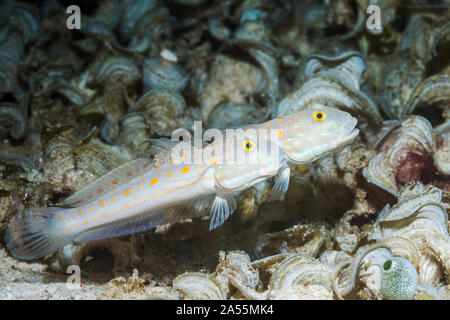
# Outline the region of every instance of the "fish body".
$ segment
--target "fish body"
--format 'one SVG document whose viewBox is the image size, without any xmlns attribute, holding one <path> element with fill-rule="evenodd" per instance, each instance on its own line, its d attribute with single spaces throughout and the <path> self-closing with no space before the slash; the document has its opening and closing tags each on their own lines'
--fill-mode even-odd
<svg viewBox="0 0 450 320">
<path fill-rule="evenodd" d="M 242 138 L 239 133 L 229 137 L 230 143 L 215 144 L 200 150 L 200 162 L 190 158 L 184 163 L 177 164 L 169 160 L 158 166 L 153 166 L 148 159 L 138 159 L 122 165 L 64 201 L 67 207 L 31 208 L 18 213 L 10 222 L 6 235 L 6 245 L 14 257 L 26 260 L 37 259 L 53 252 L 72 242 L 80 242 L 120 236 L 148 230 L 164 223 L 175 222 L 192 216 L 191 208 L 204 209 L 212 203 L 210 230 L 214 229 L 221 225 L 237 207 L 232 193 L 250 187 L 260 181 L 276 175 L 283 164 L 284 155 L 278 158 L 278 146 L 267 140 L 263 141 L 254 135 L 243 133 Z M 167 144 L 168 149 L 173 145 Z"/>
<path fill-rule="evenodd" d="M 202 210 L 212 205 L 210 212 L 211 217 L 210 230 L 222 225 L 236 208 L 234 193 L 248 188 L 263 180 L 277 176 L 271 200 L 280 199 L 288 189 L 290 173 L 289 165 L 312 161 L 344 144 L 351 142 L 357 135 L 356 120 L 346 112 L 316 104 L 310 109 L 261 124 L 236 130 L 222 140 L 218 139 L 201 149 L 196 149 L 187 144 L 177 143 L 179 150 L 174 148 L 174 143 L 161 138 L 154 142 L 160 149 L 170 151 L 159 166 L 154 166 L 149 159 L 137 159 L 115 169 L 65 200 L 65 207 L 31 208 L 19 212 L 10 222 L 5 238 L 7 247 L 14 257 L 25 260 L 37 259 L 49 254 L 70 243 L 122 236 L 151 229 L 161 224 L 178 221 L 192 216 L 192 209 Z M 174 155 L 181 155 L 184 161 L 175 161 Z"/>
</svg>

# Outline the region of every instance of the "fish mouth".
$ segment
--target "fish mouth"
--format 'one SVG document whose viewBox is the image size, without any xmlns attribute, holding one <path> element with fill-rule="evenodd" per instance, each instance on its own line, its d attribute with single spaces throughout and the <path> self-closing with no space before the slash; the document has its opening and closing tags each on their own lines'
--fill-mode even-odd
<svg viewBox="0 0 450 320">
<path fill-rule="evenodd" d="M 356 118 L 352 117 L 351 118 L 346 124 L 345 127 L 349 128 L 344 132 L 340 145 L 352 142 L 360 132 L 358 128 L 356 128 L 358 121 Z"/>
</svg>

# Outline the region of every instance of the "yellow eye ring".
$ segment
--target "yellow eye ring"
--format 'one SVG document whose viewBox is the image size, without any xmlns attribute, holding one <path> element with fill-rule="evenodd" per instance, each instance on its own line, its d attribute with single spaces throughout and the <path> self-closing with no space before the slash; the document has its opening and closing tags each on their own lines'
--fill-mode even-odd
<svg viewBox="0 0 450 320">
<path fill-rule="evenodd" d="M 250 151 L 254 149 L 254 143 L 250 141 L 244 141 L 243 145 L 242 145 L 245 151 Z"/>
<path fill-rule="evenodd" d="M 319 122 L 323 121 L 326 117 L 326 114 L 324 112 L 318 111 L 313 114 L 313 116 L 314 120 L 318 122 Z"/>
</svg>

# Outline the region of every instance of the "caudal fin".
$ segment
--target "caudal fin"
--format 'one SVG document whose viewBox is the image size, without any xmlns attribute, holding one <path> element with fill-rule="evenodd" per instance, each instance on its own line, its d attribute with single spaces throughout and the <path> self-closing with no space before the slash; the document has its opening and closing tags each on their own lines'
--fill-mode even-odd
<svg viewBox="0 0 450 320">
<path fill-rule="evenodd" d="M 70 238 L 62 234 L 64 221 L 57 218 L 62 211 L 68 209 L 53 207 L 42 208 L 30 208 L 20 212 L 12 218 L 7 229 L 5 238 L 6 246 L 13 257 L 23 260 L 31 260 L 41 258 L 56 251 L 70 242 Z"/>
</svg>

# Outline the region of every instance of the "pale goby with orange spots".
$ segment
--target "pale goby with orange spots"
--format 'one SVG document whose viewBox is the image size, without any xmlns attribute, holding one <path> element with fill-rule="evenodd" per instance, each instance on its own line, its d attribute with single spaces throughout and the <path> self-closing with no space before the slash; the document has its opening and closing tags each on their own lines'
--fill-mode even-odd
<svg viewBox="0 0 450 320">
<path fill-rule="evenodd" d="M 278 145 L 284 156 L 283 166 L 276 178 L 270 198 L 271 201 L 281 199 L 288 189 L 291 169 L 291 165 L 304 164 L 309 163 L 352 142 L 360 132 L 356 127 L 358 120 L 347 112 L 317 103 L 314 103 L 306 109 L 296 113 L 277 118 L 261 124 L 247 126 L 242 130 L 255 130 L 267 136 L 269 140 Z"/>
<path fill-rule="evenodd" d="M 212 205 L 210 212 L 211 218 L 210 229 L 214 229 L 221 225 L 237 207 L 233 196 L 235 192 L 248 188 L 263 180 L 274 176 L 284 167 L 285 157 L 278 145 L 253 133 L 231 135 L 225 142 L 212 144 L 202 149 L 200 153 L 203 161 L 191 163 L 174 164 L 168 159 L 160 166 L 155 166 L 147 159 L 134 160 L 115 169 L 65 200 L 66 207 L 29 208 L 19 212 L 11 221 L 6 233 L 6 246 L 14 257 L 25 260 L 31 260 L 43 257 L 54 252 L 72 242 L 76 243 L 125 235 L 152 229 L 158 225 L 183 220 Z M 159 143 L 169 149 L 172 145 L 161 139 Z"/>
<path fill-rule="evenodd" d="M 276 178 L 272 193 L 270 199 L 271 201 L 280 199 L 286 192 L 289 186 L 290 174 L 290 166 L 293 164 L 304 164 L 312 162 L 337 149 L 352 142 L 360 132 L 356 127 L 358 120 L 347 112 L 317 103 L 314 103 L 307 108 L 296 113 L 277 118 L 259 125 L 254 125 L 250 127 L 259 130 L 277 130 L 277 135 L 268 135 L 269 138 L 275 136 L 278 141 L 274 141 L 280 148 L 283 152 L 286 158 L 285 164 Z"/>
</svg>

